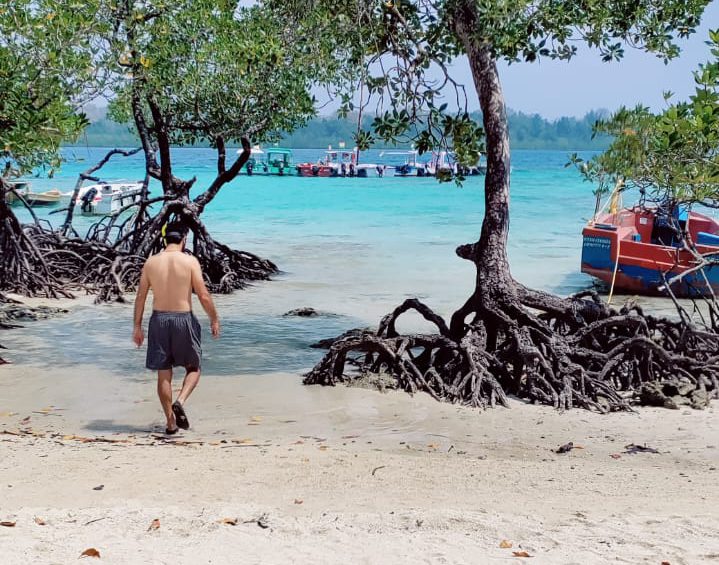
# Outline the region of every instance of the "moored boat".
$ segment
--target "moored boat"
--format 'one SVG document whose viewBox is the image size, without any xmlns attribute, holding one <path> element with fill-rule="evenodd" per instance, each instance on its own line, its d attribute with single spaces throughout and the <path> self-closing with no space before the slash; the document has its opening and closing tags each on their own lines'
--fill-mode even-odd
<svg viewBox="0 0 719 565">
<path fill-rule="evenodd" d="M 697 270 L 698 259 L 684 244 L 683 234 L 687 234 L 700 254 L 714 252 L 719 253 L 719 222 L 709 216 L 675 206 L 664 206 L 652 207 L 636 206 L 632 208 L 617 208 L 607 213 L 600 213 L 582 229 L 583 241 L 581 271 L 606 282 L 614 290 L 644 294 L 665 294 L 664 283 L 673 277 L 686 273 L 682 278 L 671 285 L 672 294 L 683 297 L 719 293 L 719 266 L 707 266 Z"/>
<path fill-rule="evenodd" d="M 445 151 L 433 152 L 429 161 L 426 165 L 426 174 L 434 176 L 441 176 L 445 175 L 452 176 L 460 175 L 467 176 L 472 176 L 481 175 L 486 173 L 486 167 L 481 164 L 480 159 L 473 165 L 469 166 L 460 164 L 457 160 L 455 154 Z"/>
<path fill-rule="evenodd" d="M 6 196 L 6 201 L 12 205 L 21 205 L 23 199 L 30 207 L 43 207 L 56 206 L 61 200 L 62 194 L 57 188 L 42 192 L 35 192 L 31 190 L 30 183 L 23 181 L 18 181 L 13 183 L 14 192 L 9 192 Z M 17 196 L 18 194 L 22 199 Z"/>
<path fill-rule="evenodd" d="M 382 165 L 370 164 L 358 164 L 358 157 L 359 153 L 356 147 L 352 150 L 344 149 L 341 143 L 339 150 L 333 150 L 331 145 L 325 153 L 325 157 L 314 163 L 309 162 L 298 164 L 296 168 L 298 176 L 311 177 L 309 176 L 328 177 L 353 177 L 364 178 L 374 176 L 383 176 L 386 168 Z"/>
<path fill-rule="evenodd" d="M 247 175 L 268 175 L 285 176 L 295 174 L 296 168 L 293 162 L 293 154 L 291 149 L 274 147 L 270 149 L 265 153 L 259 146 L 254 146 L 251 151 L 251 155 L 245 166 L 245 171 Z M 266 154 L 266 159 L 260 156 Z M 237 153 L 241 153 L 240 149 Z"/>
<path fill-rule="evenodd" d="M 403 157 L 404 163 L 394 166 L 394 176 L 403 177 L 422 177 L 428 175 L 427 168 L 425 164 L 418 163 L 418 151 L 413 149 L 414 150 L 400 151 L 394 151 L 382 152 L 381 156 L 386 155 Z"/>
<path fill-rule="evenodd" d="M 316 163 L 307 162 L 305 163 L 301 163 L 296 166 L 297 175 L 304 177 L 327 177 L 334 176 L 334 168 L 320 162 Z"/>
<path fill-rule="evenodd" d="M 81 215 L 105 215 L 114 213 L 129 205 L 140 201 L 143 186 L 142 182 L 121 182 L 106 182 L 85 186 L 80 189 L 75 206 Z M 62 194 L 62 205 L 69 205 L 73 193 Z"/>
</svg>

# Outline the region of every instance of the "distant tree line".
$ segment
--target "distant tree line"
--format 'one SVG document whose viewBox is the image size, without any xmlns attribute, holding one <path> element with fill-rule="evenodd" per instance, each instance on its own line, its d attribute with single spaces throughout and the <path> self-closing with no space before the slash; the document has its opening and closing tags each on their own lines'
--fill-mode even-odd
<svg viewBox="0 0 719 565">
<path fill-rule="evenodd" d="M 593 127 L 597 121 L 607 117 L 607 111 L 590 111 L 582 117 L 562 117 L 553 121 L 538 114 L 530 114 L 510 110 L 508 114 L 511 142 L 514 149 L 599 150 L 607 149 L 611 141 L 611 137 L 607 135 L 592 136 Z M 281 144 L 294 148 L 322 148 L 330 145 L 337 146 L 338 142 L 344 141 L 349 147 L 357 130 L 357 121 L 351 117 L 343 119 L 332 117 L 315 117 L 304 127 L 282 137 Z M 117 123 L 106 118 L 91 123 L 76 144 L 99 147 L 134 146 L 140 142 L 129 125 Z M 362 127 L 366 130 L 370 129 L 373 117 L 367 115 L 363 120 Z M 475 113 L 472 118 L 481 122 L 481 114 Z M 379 142 L 375 147 L 383 149 L 386 145 Z"/>
</svg>

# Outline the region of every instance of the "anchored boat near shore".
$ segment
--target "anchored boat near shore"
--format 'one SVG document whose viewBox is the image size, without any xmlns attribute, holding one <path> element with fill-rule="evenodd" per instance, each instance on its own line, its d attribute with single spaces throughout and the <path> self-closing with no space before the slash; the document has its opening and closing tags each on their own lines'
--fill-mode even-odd
<svg viewBox="0 0 719 565">
<path fill-rule="evenodd" d="M 581 271 L 606 282 L 614 290 L 645 294 L 665 294 L 664 283 L 674 277 L 682 276 L 670 286 L 672 293 L 679 297 L 698 296 L 719 292 L 719 265 L 707 265 L 700 268 L 704 260 L 697 254 L 719 253 L 719 222 L 709 216 L 688 210 L 680 206 L 662 205 L 654 207 L 636 206 L 629 208 L 620 208 L 615 204 L 609 212 L 597 214 L 583 229 L 583 241 Z M 685 245 L 686 234 L 695 245 L 696 251 Z"/>
<path fill-rule="evenodd" d="M 252 148 L 250 158 L 245 166 L 245 171 L 247 175 L 265 175 L 288 176 L 296 174 L 296 169 L 293 160 L 293 153 L 291 149 L 272 147 L 265 152 L 258 145 Z M 266 154 L 265 158 L 260 157 Z M 239 154 L 243 150 L 238 150 Z"/>
<path fill-rule="evenodd" d="M 29 182 L 23 181 L 18 181 L 13 184 L 14 191 L 9 192 L 6 196 L 6 201 L 12 205 L 22 205 L 24 200 L 30 207 L 48 207 L 57 205 L 61 200 L 62 194 L 57 188 L 42 192 L 33 192 Z"/>
<path fill-rule="evenodd" d="M 351 150 L 344 149 L 341 145 L 339 150 L 333 150 L 331 145 L 325 153 L 325 157 L 315 163 L 309 162 L 302 163 L 297 165 L 297 175 L 305 177 L 353 177 L 362 178 L 383 176 L 387 167 L 383 165 L 362 163 L 359 163 L 359 150 L 355 148 Z"/>
<path fill-rule="evenodd" d="M 140 201 L 143 186 L 143 182 L 123 181 L 105 182 L 82 187 L 78 195 L 75 206 L 78 213 L 88 216 L 97 215 L 108 215 L 119 211 L 124 207 Z M 65 206 L 69 206 L 73 193 L 62 194 L 61 203 Z"/>
</svg>

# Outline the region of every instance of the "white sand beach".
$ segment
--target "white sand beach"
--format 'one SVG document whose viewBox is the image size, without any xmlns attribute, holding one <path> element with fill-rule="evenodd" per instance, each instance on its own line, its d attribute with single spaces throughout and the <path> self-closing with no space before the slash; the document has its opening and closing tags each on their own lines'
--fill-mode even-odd
<svg viewBox="0 0 719 565">
<path fill-rule="evenodd" d="M 0 388 L 0 520 L 16 524 L 0 528 L 2 564 L 73 563 L 88 548 L 98 549 L 101 563 L 175 564 L 270 563 L 503 563 L 580 564 L 597 563 L 698 564 L 719 562 L 719 415 L 715 404 L 705 411 L 652 409 L 603 416 L 578 409 L 565 413 L 513 401 L 511 409 L 477 410 L 437 403 L 427 396 L 359 389 L 303 387 L 295 374 L 205 378 L 187 406 L 193 428 L 174 440 L 159 439 L 162 422 L 151 375 L 123 381 L 84 366 L 52 373 L 20 365 L 3 367 Z M 657 448 L 656 453 L 625 454 L 625 446 L 632 443 Z M 570 440 L 578 447 L 565 455 L 553 451 Z"/>
</svg>

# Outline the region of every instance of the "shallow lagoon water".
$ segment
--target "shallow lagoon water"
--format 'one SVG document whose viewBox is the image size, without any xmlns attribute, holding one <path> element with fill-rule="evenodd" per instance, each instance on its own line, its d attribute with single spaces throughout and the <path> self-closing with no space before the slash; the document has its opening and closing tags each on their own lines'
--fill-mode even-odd
<svg viewBox="0 0 719 565">
<path fill-rule="evenodd" d="M 272 282 L 256 284 L 245 291 L 217 298 L 225 331 L 220 341 L 205 340 L 205 372 L 221 375 L 305 370 L 318 360 L 322 351 L 308 348 L 310 343 L 353 327 L 375 325 L 381 316 L 409 297 L 418 297 L 446 316 L 472 292 L 474 266 L 454 255 L 455 246 L 478 239 L 483 211 L 483 177 L 469 177 L 462 187 L 428 178 L 316 178 L 241 176 L 222 190 L 203 216 L 214 238 L 273 260 L 283 272 Z M 565 295 L 590 285 L 590 279 L 579 272 L 582 226 L 595 207 L 591 188 L 573 168 L 565 168 L 566 151 L 516 151 L 513 155 L 511 218 L 509 254 L 514 276 L 526 284 Z M 144 352 L 133 349 L 130 343 L 131 309 L 127 304 L 80 308 L 63 317 L 4 334 L 2 342 L 12 350 L 9 356 L 17 362 L 49 365 L 96 364 L 114 373 L 131 375 L 141 369 Z M 33 188 L 71 190 L 78 173 L 101 158 L 106 150 L 98 148 L 66 149 L 67 162 L 53 179 L 32 178 Z M 215 157 L 210 149 L 177 149 L 174 173 L 182 178 L 197 177 L 195 192 L 199 192 L 213 177 Z M 114 159 L 101 171 L 104 179 L 135 179 L 142 176 L 142 157 Z M 306 305 L 331 315 L 311 319 L 282 317 L 283 312 Z M 318 159 L 322 150 L 296 150 L 295 162 Z M 426 328 L 418 317 L 409 315 L 399 329 Z M 81 217 L 75 222 L 79 233 L 85 232 L 94 220 Z M 365 153 L 364 162 L 377 162 L 380 152 Z M 40 211 L 40 215 L 58 223 L 62 216 Z M 23 220 L 28 220 L 27 212 L 16 209 Z"/>
</svg>

